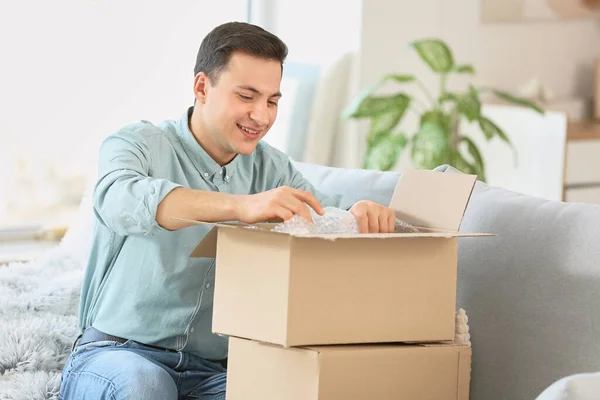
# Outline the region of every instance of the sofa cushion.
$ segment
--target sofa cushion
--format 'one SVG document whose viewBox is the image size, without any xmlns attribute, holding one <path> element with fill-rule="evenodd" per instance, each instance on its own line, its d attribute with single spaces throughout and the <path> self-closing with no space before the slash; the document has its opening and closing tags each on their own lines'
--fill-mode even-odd
<svg viewBox="0 0 600 400">
<path fill-rule="evenodd" d="M 342 194 L 344 204 L 352 204 L 359 200 L 370 200 L 385 205 L 389 205 L 395 188 L 401 172 L 393 171 L 382 172 L 382 171 L 358 169 L 347 169 L 323 166 L 309 163 L 297 162 L 293 163 L 300 173 L 319 190 L 328 195 Z"/>
<path fill-rule="evenodd" d="M 590 373 L 572 375 L 561 379 L 551 385 L 538 396 L 535 400 L 597 400 L 600 396 L 600 372 Z"/>
<path fill-rule="evenodd" d="M 471 400 L 533 399 L 552 383 L 563 377 L 586 371 L 600 371 L 600 309 L 597 305 L 600 291 L 600 205 L 571 204 L 531 197 L 477 182 L 461 227 L 462 231 L 494 233 L 496 237 L 460 239 L 457 305 L 464 308 L 469 316 L 473 354 Z M 445 172 L 458 173 L 453 168 L 445 167 Z"/>
</svg>

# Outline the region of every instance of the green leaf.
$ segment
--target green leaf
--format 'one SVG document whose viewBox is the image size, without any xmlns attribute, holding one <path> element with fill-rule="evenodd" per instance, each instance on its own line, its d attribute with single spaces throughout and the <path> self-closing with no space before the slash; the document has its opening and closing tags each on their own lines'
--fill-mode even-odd
<svg viewBox="0 0 600 400">
<path fill-rule="evenodd" d="M 459 65 L 454 68 L 453 71 L 457 73 L 465 73 L 473 75 L 475 74 L 475 70 L 473 66 L 471 65 Z"/>
<path fill-rule="evenodd" d="M 404 107 L 399 107 L 392 110 L 386 113 L 377 115 L 373 117 L 368 137 L 368 144 L 373 144 L 381 137 L 379 136 L 389 134 L 394 129 L 401 119 L 405 112 L 407 108 L 408 104 Z"/>
<path fill-rule="evenodd" d="M 414 75 L 409 75 L 391 74 L 387 74 L 382 80 L 382 82 L 393 81 L 401 83 L 414 82 L 416 79 Z"/>
<path fill-rule="evenodd" d="M 374 85 L 364 90 L 357 95 L 342 113 L 342 118 L 361 118 L 375 116 L 379 112 L 370 112 L 380 106 L 386 107 L 381 103 L 386 101 L 385 99 L 393 98 L 399 103 L 406 102 L 406 106 L 407 108 L 411 98 L 402 93 L 395 96 L 381 97 L 372 97 L 373 93 L 381 87 L 388 81 L 394 81 L 402 83 L 408 83 L 416 80 L 415 75 L 388 74 L 381 79 Z"/>
<path fill-rule="evenodd" d="M 481 108 L 481 104 L 477 96 L 473 93 L 469 92 L 458 97 L 458 107 L 460 112 L 466 117 L 469 122 L 479 119 Z"/>
<path fill-rule="evenodd" d="M 440 96 L 440 102 L 450 101 L 454 101 L 457 105 L 459 112 L 465 116 L 469 122 L 476 120 L 480 117 L 481 108 L 481 104 L 477 95 L 472 89 L 467 93 L 456 94 L 447 92 Z"/>
<path fill-rule="evenodd" d="M 439 100 L 442 103 L 447 101 L 451 101 L 458 102 L 458 95 L 455 94 L 450 92 L 445 92 L 440 95 Z"/>
<path fill-rule="evenodd" d="M 468 137 L 462 136 L 459 141 L 460 142 L 466 143 L 468 152 L 474 161 L 474 167 L 477 175 L 480 180 L 485 181 L 485 167 L 483 159 L 479 150 L 476 144 Z"/>
<path fill-rule="evenodd" d="M 512 144 L 502 129 L 497 126 L 494 122 L 484 116 L 480 116 L 479 120 L 478 118 L 479 125 L 488 141 L 492 139 L 493 137 L 497 136 L 501 139 L 507 143 L 512 146 Z"/>
<path fill-rule="evenodd" d="M 413 165 L 417 168 L 426 169 L 432 169 L 440 165 L 450 163 L 451 157 L 451 152 L 449 144 L 448 134 L 440 123 L 433 120 L 428 120 L 422 124 L 421 128 L 415 135 L 413 139 L 413 143 L 411 155 Z"/>
<path fill-rule="evenodd" d="M 395 110 L 402 110 L 402 114 L 406 109 L 410 102 L 410 97 L 402 93 L 390 96 L 375 96 L 363 98 L 356 108 L 348 111 L 351 111 L 347 117 L 354 118 L 374 117 L 383 114 L 389 113 Z"/>
<path fill-rule="evenodd" d="M 473 174 L 477 175 L 476 167 L 465 159 L 459 151 L 455 151 L 452 155 L 452 160 L 450 164 L 455 168 L 463 173 L 468 174 Z"/>
<path fill-rule="evenodd" d="M 439 110 L 434 110 L 423 113 L 420 120 L 420 126 L 422 126 L 428 122 L 434 123 L 440 125 L 446 134 L 449 135 L 451 131 L 452 125 L 451 127 L 452 121 L 451 116 L 446 114 Z"/>
<path fill-rule="evenodd" d="M 511 147 L 515 160 L 515 164 L 519 163 L 518 162 L 517 151 L 513 144 L 502 129 L 496 125 L 493 121 L 483 116 L 479 117 L 479 125 L 486 138 L 488 141 L 497 136 Z"/>
<path fill-rule="evenodd" d="M 532 101 L 526 99 L 513 96 L 509 93 L 494 89 L 491 89 L 492 93 L 493 93 L 499 98 L 514 104 L 534 110 L 540 114 L 544 114 L 544 110 Z"/>
<path fill-rule="evenodd" d="M 383 85 L 383 79 L 375 84 L 361 91 L 350 103 L 342 113 L 342 118 L 357 118 L 354 115 L 360 107 L 363 102 Z"/>
<path fill-rule="evenodd" d="M 481 91 L 480 89 L 476 88 L 470 84 L 469 87 L 469 92 L 473 95 L 478 97 Z"/>
<path fill-rule="evenodd" d="M 439 73 L 446 73 L 451 71 L 454 66 L 454 61 L 453 56 L 449 48 L 444 41 L 437 39 L 426 39 L 411 43 L 423 61 L 428 64 L 433 71 Z"/>
<path fill-rule="evenodd" d="M 399 134 L 382 136 L 378 141 L 367 149 L 364 165 L 364 169 L 373 169 L 385 171 L 391 169 L 395 164 L 399 156 L 406 146 L 407 140 L 404 134 Z"/>
</svg>

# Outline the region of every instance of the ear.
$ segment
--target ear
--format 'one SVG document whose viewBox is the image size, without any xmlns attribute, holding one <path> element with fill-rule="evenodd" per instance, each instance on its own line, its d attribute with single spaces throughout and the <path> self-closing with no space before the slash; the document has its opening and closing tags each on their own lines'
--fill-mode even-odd
<svg viewBox="0 0 600 400">
<path fill-rule="evenodd" d="M 194 81 L 194 94 L 196 99 L 200 104 L 204 104 L 206 101 L 207 91 L 210 86 L 210 82 L 208 76 L 204 72 L 200 72 L 195 76 Z"/>
</svg>

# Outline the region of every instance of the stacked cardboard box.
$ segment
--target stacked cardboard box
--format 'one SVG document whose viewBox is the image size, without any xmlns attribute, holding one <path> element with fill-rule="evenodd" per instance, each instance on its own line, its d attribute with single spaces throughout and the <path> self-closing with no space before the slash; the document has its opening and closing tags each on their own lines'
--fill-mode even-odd
<svg viewBox="0 0 600 400">
<path fill-rule="evenodd" d="M 594 84 L 595 84 L 594 95 L 594 118 L 596 121 L 600 121 L 600 58 L 596 59 L 595 67 Z"/>
<path fill-rule="evenodd" d="M 343 235 L 295 235 L 271 231 L 268 224 L 249 227 L 238 224 L 217 224 L 192 253 L 192 257 L 216 257 L 216 274 L 213 321 L 213 331 L 230 337 L 228 368 L 227 399 L 295 399 L 310 400 L 351 399 L 469 399 L 471 347 L 454 345 L 458 246 L 458 237 L 482 235 L 461 233 L 459 227 L 476 179 L 473 175 L 446 174 L 428 171 L 407 171 L 401 175 L 390 205 L 401 219 L 420 228 L 420 233 Z"/>
</svg>

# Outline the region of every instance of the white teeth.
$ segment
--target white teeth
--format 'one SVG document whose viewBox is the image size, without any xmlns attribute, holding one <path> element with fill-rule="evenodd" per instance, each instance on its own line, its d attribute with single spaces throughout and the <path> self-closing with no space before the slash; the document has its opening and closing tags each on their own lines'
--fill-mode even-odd
<svg viewBox="0 0 600 400">
<path fill-rule="evenodd" d="M 240 125 L 237 126 L 239 127 L 243 130 L 249 133 L 253 134 L 257 134 L 259 132 L 257 131 L 253 131 L 244 127 Z"/>
</svg>

